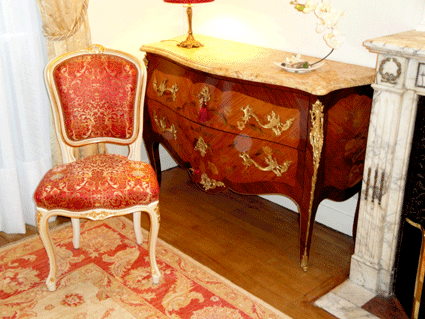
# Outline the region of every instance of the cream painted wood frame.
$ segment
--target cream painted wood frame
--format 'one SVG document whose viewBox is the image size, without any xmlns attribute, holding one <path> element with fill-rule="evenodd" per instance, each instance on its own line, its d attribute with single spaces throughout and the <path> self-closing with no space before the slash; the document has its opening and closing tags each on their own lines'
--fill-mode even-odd
<svg viewBox="0 0 425 319">
<path fill-rule="evenodd" d="M 107 49 L 100 45 L 95 44 L 86 49 L 67 53 L 49 62 L 45 69 L 45 80 L 51 103 L 56 133 L 62 153 L 63 163 L 69 163 L 76 160 L 72 148 L 95 143 L 110 143 L 129 146 L 128 159 L 136 161 L 141 161 L 143 120 L 143 107 L 146 88 L 146 67 L 131 55 L 115 50 Z M 133 63 L 137 68 L 139 75 L 136 91 L 135 110 L 135 128 L 131 137 L 127 139 L 121 139 L 106 137 L 88 139 L 83 141 L 72 141 L 67 137 L 63 123 L 63 117 L 60 111 L 59 96 L 53 81 L 53 70 L 58 64 L 67 59 L 77 56 L 88 54 L 106 54 L 121 57 Z M 71 217 L 73 232 L 73 245 L 76 250 L 80 245 L 80 218 L 95 220 L 100 220 L 115 216 L 119 216 L 132 213 L 136 240 L 139 245 L 143 242 L 143 238 L 140 226 L 141 220 L 141 211 L 146 212 L 150 218 L 149 255 L 151 267 L 151 273 L 154 284 L 158 284 L 161 276 L 156 261 L 155 253 L 160 221 L 159 204 L 157 200 L 147 205 L 139 205 L 119 210 L 103 209 L 95 209 L 77 212 L 60 209 L 48 210 L 37 206 L 37 223 L 41 239 L 48 255 L 50 266 L 50 271 L 46 281 L 46 285 L 50 291 L 56 290 L 57 272 L 57 267 L 55 251 L 48 225 L 49 218 L 57 215 Z"/>
</svg>

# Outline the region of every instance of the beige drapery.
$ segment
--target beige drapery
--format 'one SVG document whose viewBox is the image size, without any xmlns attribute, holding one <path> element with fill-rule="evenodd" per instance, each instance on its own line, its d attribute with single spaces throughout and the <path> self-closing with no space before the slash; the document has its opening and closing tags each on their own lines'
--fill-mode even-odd
<svg viewBox="0 0 425 319">
<path fill-rule="evenodd" d="M 37 0 L 42 20 L 42 25 L 43 33 L 47 41 L 48 58 L 49 60 L 64 53 L 88 47 L 91 43 L 91 37 L 88 19 L 87 11 L 89 0 Z M 62 160 L 59 147 L 53 127 L 53 122 L 52 120 L 51 131 L 52 156 L 54 165 L 62 163 Z M 105 153 L 106 149 L 105 145 L 98 146 L 95 145 L 81 148 L 77 157 L 85 157 L 92 154 Z"/>
</svg>

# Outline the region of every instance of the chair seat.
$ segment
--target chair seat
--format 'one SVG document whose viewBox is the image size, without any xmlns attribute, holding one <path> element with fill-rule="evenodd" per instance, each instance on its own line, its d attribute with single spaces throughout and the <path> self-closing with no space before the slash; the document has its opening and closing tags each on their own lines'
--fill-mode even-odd
<svg viewBox="0 0 425 319">
<path fill-rule="evenodd" d="M 103 154 L 95 155 L 70 163 L 56 166 L 46 173 L 36 190 L 34 196 L 37 207 L 50 210 L 55 209 L 62 209 L 70 211 L 84 211 L 94 209 L 121 209 L 138 205 L 147 205 L 159 199 L 159 186 L 152 166 L 143 162 L 130 160 L 124 156 L 112 154 Z"/>
</svg>

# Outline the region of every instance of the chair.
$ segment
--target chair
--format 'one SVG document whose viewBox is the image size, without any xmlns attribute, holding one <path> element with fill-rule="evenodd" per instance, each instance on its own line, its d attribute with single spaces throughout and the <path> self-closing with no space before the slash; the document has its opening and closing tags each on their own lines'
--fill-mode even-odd
<svg viewBox="0 0 425 319">
<path fill-rule="evenodd" d="M 70 217 L 72 222 L 74 248 L 78 249 L 80 245 L 80 218 L 98 220 L 132 213 L 137 244 L 141 244 L 143 240 L 140 224 L 142 210 L 150 216 L 149 257 L 153 282 L 157 284 L 161 276 L 156 262 L 155 251 L 160 219 L 158 202 L 159 188 L 156 175 L 151 165 L 141 161 L 143 118 L 143 105 L 146 86 L 146 67 L 135 58 L 125 53 L 105 48 L 99 45 L 92 45 L 88 49 L 68 53 L 50 61 L 45 70 L 45 80 L 51 103 L 56 132 L 59 142 L 63 160 L 63 164 L 54 167 L 46 173 L 35 191 L 34 198 L 36 204 L 38 230 L 49 259 L 50 271 L 46 281 L 48 289 L 53 292 L 56 288 L 57 268 L 54 248 L 48 227 L 49 218 L 58 215 Z M 91 155 L 83 159 L 76 160 L 72 149 L 94 143 L 110 143 L 129 146 L 128 156 L 112 154 Z"/>
</svg>

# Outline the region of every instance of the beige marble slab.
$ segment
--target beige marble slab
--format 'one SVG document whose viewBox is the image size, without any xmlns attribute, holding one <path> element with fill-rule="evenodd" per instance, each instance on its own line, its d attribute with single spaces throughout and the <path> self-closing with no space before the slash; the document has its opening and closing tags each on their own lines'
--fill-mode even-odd
<svg viewBox="0 0 425 319">
<path fill-rule="evenodd" d="M 176 45 L 187 37 L 183 36 L 155 43 L 143 45 L 140 51 L 158 54 L 191 68 L 212 74 L 239 79 L 288 87 L 298 89 L 318 96 L 325 95 L 330 92 L 340 89 L 370 84 L 374 82 L 375 72 L 372 68 L 326 60 L 323 66 L 308 73 L 299 74 L 287 72 L 272 62 L 284 62 L 286 58 L 294 55 L 292 53 L 220 39 L 199 35 L 195 35 L 197 40 L 204 44 L 204 47 L 192 49 L 181 48 Z M 302 56 L 311 63 L 320 58 Z"/>
<path fill-rule="evenodd" d="M 415 58 L 416 57 L 425 57 L 425 32 L 421 31 L 412 30 L 381 37 L 365 41 L 364 45 L 370 50 L 377 53 L 393 54 Z"/>
</svg>

